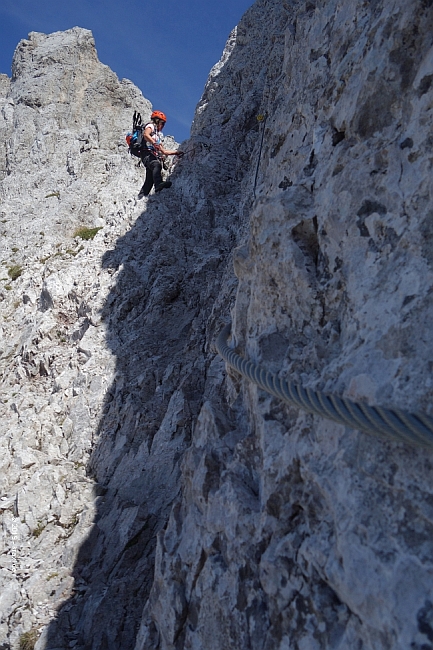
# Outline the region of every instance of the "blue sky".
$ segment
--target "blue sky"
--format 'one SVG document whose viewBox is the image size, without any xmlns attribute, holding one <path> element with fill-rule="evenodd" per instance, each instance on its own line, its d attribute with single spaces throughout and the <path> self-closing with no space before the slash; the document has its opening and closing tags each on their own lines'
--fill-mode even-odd
<svg viewBox="0 0 433 650">
<path fill-rule="evenodd" d="M 30 31 L 49 33 L 78 26 L 92 30 L 100 62 L 110 66 L 120 78 L 126 77 L 134 82 L 152 103 L 155 109 L 163 110 L 169 118 L 165 133 L 172 134 L 179 142 L 187 138 L 196 105 L 200 98 L 209 70 L 220 58 L 227 36 L 254 0 L 163 0 L 159 3 L 148 0 L 0 0 L 0 72 L 10 75 L 13 53 L 19 41 L 27 36 Z"/>
</svg>

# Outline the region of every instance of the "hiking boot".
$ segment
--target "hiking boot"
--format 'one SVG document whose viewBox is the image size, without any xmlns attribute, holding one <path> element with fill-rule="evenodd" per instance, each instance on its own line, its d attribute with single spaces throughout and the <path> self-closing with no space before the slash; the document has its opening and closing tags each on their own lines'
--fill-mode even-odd
<svg viewBox="0 0 433 650">
<path fill-rule="evenodd" d="M 146 196 L 148 196 L 148 194 L 143 191 L 143 188 L 142 188 L 139 193 L 137 197 L 139 199 L 141 199 L 145 197 Z"/>
<path fill-rule="evenodd" d="M 162 189 L 171 187 L 172 186 L 172 182 L 170 181 L 164 181 L 156 186 L 155 187 L 155 192 L 160 192 Z"/>
</svg>

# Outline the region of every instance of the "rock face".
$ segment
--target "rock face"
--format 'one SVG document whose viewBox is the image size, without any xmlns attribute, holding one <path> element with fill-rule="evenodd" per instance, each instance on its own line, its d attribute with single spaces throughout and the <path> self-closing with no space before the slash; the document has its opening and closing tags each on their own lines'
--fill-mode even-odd
<svg viewBox="0 0 433 650">
<path fill-rule="evenodd" d="M 115 314 L 106 301 L 115 297 L 121 275 L 126 288 L 121 300 L 120 326 L 140 299 L 141 282 L 134 280 L 134 261 L 110 262 L 109 251 L 129 230 L 143 209 L 135 199 L 144 175 L 128 156 L 124 136 L 131 127 L 134 108 L 148 118 L 152 107 L 131 81 L 119 81 L 113 72 L 97 60 L 93 38 L 88 30 L 76 29 L 47 36 L 33 33 L 17 47 L 13 64 L 13 78 L 1 77 L 1 131 L 4 153 L 1 158 L 1 206 L 2 264 L 0 297 L 2 318 L 0 333 L 2 379 L 1 502 L 3 528 L 0 602 L 1 618 L 0 645 L 18 647 L 20 637 L 50 621 L 61 602 L 68 599 L 74 586 L 73 569 L 83 541 L 88 537 L 98 505 L 108 487 L 96 485 L 87 468 L 104 410 L 118 403 L 118 392 L 126 379 L 116 362 L 115 350 L 106 341 L 113 337 L 106 325 L 106 314 Z M 145 367 L 136 367 L 144 395 Z M 75 233 L 84 227 L 94 239 L 83 239 Z M 67 648 L 70 639 L 59 644 Z M 132 252 L 126 244 L 126 257 Z"/>
<path fill-rule="evenodd" d="M 234 341 L 242 354 L 299 383 L 376 404 L 432 413 L 433 217 L 431 158 L 433 103 L 433 11 L 428 2 L 315 3 L 257 0 L 230 36 L 220 62 L 211 71 L 193 123 L 188 155 L 171 172 L 172 188 L 141 203 L 135 199 L 142 175 L 128 158 L 123 138 L 135 107 L 147 115 L 151 108 L 139 91 L 98 62 L 90 32 L 78 29 L 54 35 L 31 34 L 16 50 L 12 79 L 0 78 L 3 276 L 2 301 L 2 469 L 1 642 L 6 650 L 40 634 L 36 649 L 257 649 L 433 649 L 433 451 L 378 439 L 287 406 L 229 372 L 213 347 L 215 335 L 231 313 Z M 85 242 L 74 235 L 79 225 L 102 230 Z"/>
</svg>

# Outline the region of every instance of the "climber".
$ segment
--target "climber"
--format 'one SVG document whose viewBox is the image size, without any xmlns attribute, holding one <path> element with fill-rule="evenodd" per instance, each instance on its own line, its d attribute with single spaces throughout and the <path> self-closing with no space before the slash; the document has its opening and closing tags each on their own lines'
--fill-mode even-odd
<svg viewBox="0 0 433 650">
<path fill-rule="evenodd" d="M 151 189 L 155 184 L 155 191 L 158 192 L 165 188 L 171 187 L 171 181 L 163 181 L 161 172 L 162 168 L 162 164 L 161 160 L 163 156 L 175 155 L 180 157 L 183 156 L 183 152 L 178 150 L 174 151 L 164 149 L 162 145 L 162 130 L 167 120 L 165 114 L 160 111 L 153 111 L 151 115 L 151 122 L 145 125 L 143 129 L 143 138 L 144 148 L 142 146 L 141 159 L 146 170 L 146 178 L 137 198 L 142 198 L 150 193 Z"/>
</svg>

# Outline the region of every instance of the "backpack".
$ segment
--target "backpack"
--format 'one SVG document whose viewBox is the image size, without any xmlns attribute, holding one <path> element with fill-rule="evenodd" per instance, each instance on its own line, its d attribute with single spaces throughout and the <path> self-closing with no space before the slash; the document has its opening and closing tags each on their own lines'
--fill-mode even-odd
<svg viewBox="0 0 433 650">
<path fill-rule="evenodd" d="M 143 140 L 143 130 L 144 126 L 142 122 L 141 114 L 134 111 L 133 120 L 133 125 L 132 134 L 130 131 L 125 138 L 129 148 L 129 153 L 134 156 L 141 158 L 142 153 L 145 148 L 145 143 Z"/>
</svg>

